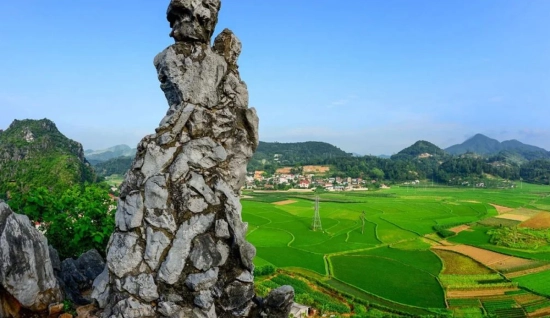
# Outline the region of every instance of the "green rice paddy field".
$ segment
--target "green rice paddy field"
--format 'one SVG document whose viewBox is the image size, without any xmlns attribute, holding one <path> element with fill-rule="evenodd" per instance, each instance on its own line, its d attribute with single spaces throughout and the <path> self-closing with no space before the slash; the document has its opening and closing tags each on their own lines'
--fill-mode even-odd
<svg viewBox="0 0 550 318">
<path fill-rule="evenodd" d="M 550 211 L 550 187 L 523 184 L 523 189 L 469 189 L 439 188 L 410 190 L 397 188 L 375 191 L 328 193 L 319 194 L 322 231 L 313 231 L 311 227 L 314 210 L 314 193 L 277 192 L 265 193 L 246 193 L 247 199 L 242 200 L 244 221 L 249 223 L 247 239 L 257 247 L 256 266 L 270 265 L 289 270 L 295 269 L 316 277 L 323 277 L 328 282 L 336 282 L 342 292 L 349 288 L 394 303 L 401 308 L 430 308 L 441 311 L 451 307 L 447 298 L 447 288 L 442 282 L 442 276 L 448 278 L 453 266 L 462 266 L 454 272 L 461 274 L 469 266 L 476 269 L 470 274 L 479 274 L 480 269 L 491 274 L 491 270 L 469 259 L 441 257 L 442 253 L 436 254 L 430 247 L 442 244 L 441 239 L 434 235 L 434 225 L 446 228 L 462 224 L 471 224 L 473 228 L 448 239 L 449 244 L 467 244 L 515 256 L 543 261 L 550 260 L 550 251 L 516 250 L 490 244 L 487 231 L 491 227 L 477 222 L 497 215 L 497 210 L 491 204 L 517 209 L 521 208 L 533 210 Z M 546 286 L 536 282 L 550 280 L 550 271 L 519 277 L 508 284 L 547 296 L 549 292 Z M 457 317 L 469 311 L 483 314 L 482 300 L 472 302 L 481 305 L 456 309 Z M 364 227 L 360 216 L 365 215 Z"/>
</svg>

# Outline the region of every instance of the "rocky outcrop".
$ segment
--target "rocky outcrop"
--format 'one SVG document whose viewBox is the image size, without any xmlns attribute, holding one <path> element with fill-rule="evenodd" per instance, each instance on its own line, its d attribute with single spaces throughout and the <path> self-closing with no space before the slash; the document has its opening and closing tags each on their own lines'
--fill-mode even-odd
<svg viewBox="0 0 550 318">
<path fill-rule="evenodd" d="M 25 309 L 32 311 L 40 311 L 47 310 L 49 304 L 57 302 L 63 298 L 55 276 L 50 259 L 47 241 L 45 237 L 33 227 L 27 216 L 17 214 L 12 211 L 6 203 L 0 200 L 0 317 L 18 316 L 18 310 Z"/>
<path fill-rule="evenodd" d="M 93 280 L 103 272 L 105 266 L 105 262 L 97 250 L 93 249 L 86 252 L 76 259 L 68 258 L 61 263 L 57 255 L 57 251 L 50 246 L 50 254 L 55 273 L 67 299 L 77 305 L 86 305 L 92 302 L 91 298 L 87 296 L 92 288 Z"/>
<path fill-rule="evenodd" d="M 287 317 L 294 294 L 292 287 L 278 289 L 264 301 L 255 296 L 253 278 L 255 247 L 245 240 L 247 225 L 242 222 L 239 190 L 244 182 L 247 163 L 258 144 L 258 120 L 254 108 L 248 108 L 248 94 L 246 86 L 239 76 L 237 59 L 241 51 L 241 41 L 228 29 L 217 36 L 211 48 L 210 41 L 216 23 L 220 0 L 172 0 L 167 13 L 175 43 L 159 54 L 154 61 L 159 80 L 169 105 L 168 111 L 154 134 L 144 137 L 138 146 L 136 157 L 121 188 L 121 198 L 116 215 L 116 230 L 109 243 L 105 271 L 95 280 L 93 295 L 107 317 Z"/>
</svg>

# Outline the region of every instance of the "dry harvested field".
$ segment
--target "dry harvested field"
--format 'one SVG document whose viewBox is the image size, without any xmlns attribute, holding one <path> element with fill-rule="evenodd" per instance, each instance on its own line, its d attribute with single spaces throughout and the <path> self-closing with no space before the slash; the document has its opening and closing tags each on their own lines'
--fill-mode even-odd
<svg viewBox="0 0 550 318">
<path fill-rule="evenodd" d="M 437 254 L 443 262 L 444 268 L 441 274 L 464 275 L 489 274 L 494 272 L 493 271 L 481 264 L 466 256 L 456 252 L 446 250 L 438 249 L 434 249 L 433 252 Z"/>
<path fill-rule="evenodd" d="M 546 307 L 534 312 L 528 314 L 528 317 L 550 317 L 550 307 Z"/>
<path fill-rule="evenodd" d="M 507 207 L 494 204 L 489 204 L 492 205 L 497 210 L 498 214 L 502 214 L 507 213 L 514 211 L 514 209 L 512 208 Z"/>
<path fill-rule="evenodd" d="M 527 294 L 516 295 L 513 297 L 516 302 L 521 305 L 527 305 L 527 304 L 535 302 L 536 301 L 543 300 L 546 298 L 541 296 L 529 293 L 525 293 Z"/>
<path fill-rule="evenodd" d="M 507 273 L 505 275 L 506 278 L 509 279 L 536 273 L 541 272 L 546 270 L 550 270 L 550 264 L 545 265 L 533 268 Z"/>
<path fill-rule="evenodd" d="M 495 217 L 498 218 L 507 219 L 511 220 L 520 221 L 525 221 L 532 217 L 528 215 L 517 214 L 513 213 L 505 213 L 497 216 Z"/>
<path fill-rule="evenodd" d="M 271 204 L 278 205 L 286 205 L 298 202 L 295 200 L 285 200 L 283 201 L 274 202 Z"/>
<path fill-rule="evenodd" d="M 503 295 L 507 292 L 518 290 L 518 288 L 514 288 L 510 287 L 511 288 L 503 288 L 485 289 L 471 290 L 473 289 L 467 290 L 448 290 L 446 293 L 447 298 L 451 299 L 452 298 L 472 298 L 488 296 L 496 296 Z"/>
<path fill-rule="evenodd" d="M 514 214 L 526 215 L 532 217 L 540 213 L 541 212 L 540 210 L 536 210 L 523 208 L 520 208 L 516 210 L 515 209 Z"/>
<path fill-rule="evenodd" d="M 465 245 L 456 245 L 452 246 L 435 246 L 432 248 L 445 250 L 454 251 L 467 256 L 483 264 L 488 267 L 499 271 L 502 270 L 508 270 L 519 267 L 527 266 L 535 262 L 531 260 L 519 258 L 471 246 Z"/>
<path fill-rule="evenodd" d="M 278 174 L 290 174 L 291 172 L 292 167 L 284 167 L 276 169 L 275 173 Z"/>
<path fill-rule="evenodd" d="M 546 212 L 541 212 L 529 219 L 519 225 L 520 227 L 524 227 L 536 229 L 546 229 L 550 228 L 550 213 Z"/>
<path fill-rule="evenodd" d="M 455 232 L 457 234 L 465 230 L 469 230 L 470 228 L 470 226 L 468 225 L 462 225 L 448 229 L 451 231 Z"/>
<path fill-rule="evenodd" d="M 303 166 L 303 172 L 304 174 L 309 173 L 325 173 L 329 171 L 331 167 L 327 166 L 323 166 L 309 165 L 307 166 Z"/>
</svg>

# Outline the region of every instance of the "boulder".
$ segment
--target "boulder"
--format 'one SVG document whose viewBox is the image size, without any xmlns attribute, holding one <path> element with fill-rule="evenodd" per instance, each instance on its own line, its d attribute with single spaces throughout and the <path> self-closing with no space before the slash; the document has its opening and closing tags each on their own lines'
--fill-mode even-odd
<svg viewBox="0 0 550 318">
<path fill-rule="evenodd" d="M 97 250 L 93 249 L 84 253 L 78 258 L 75 260 L 71 258 L 65 259 L 61 264 L 61 269 L 57 274 L 61 285 L 67 299 L 78 305 L 86 305 L 91 303 L 91 299 L 82 295 L 87 291 L 91 290 L 93 282 L 103 271 L 105 266 L 105 262 Z"/>
<path fill-rule="evenodd" d="M 21 308 L 33 311 L 42 311 L 47 310 L 50 304 L 60 302 L 62 298 L 62 294 L 55 276 L 46 238 L 33 226 L 27 216 L 14 213 L 5 202 L 0 201 L 0 292 L 1 296 L 0 317 L 9 317 L 10 313 L 5 312 L 6 308 Z M 9 304 L 5 302 L 17 302 L 17 304 Z"/>
</svg>

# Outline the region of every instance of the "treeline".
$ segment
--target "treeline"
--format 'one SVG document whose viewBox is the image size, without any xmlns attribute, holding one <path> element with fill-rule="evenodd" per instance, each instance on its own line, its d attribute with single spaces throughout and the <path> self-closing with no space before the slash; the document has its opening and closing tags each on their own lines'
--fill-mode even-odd
<svg viewBox="0 0 550 318">
<path fill-rule="evenodd" d="M 477 156 L 464 156 L 458 157 L 450 156 L 426 158 L 408 158 L 401 156 L 396 159 L 387 159 L 371 156 L 361 157 L 342 157 L 311 160 L 306 164 L 327 165 L 332 167 L 330 176 L 371 178 L 378 180 L 387 180 L 395 182 L 430 179 L 436 182 L 453 185 L 471 181 L 475 182 L 482 181 L 487 175 L 510 180 L 517 180 L 521 178 L 525 181 L 534 183 L 549 184 L 550 168 L 550 160 L 537 160 L 526 163 L 521 166 L 513 162 L 508 162 L 503 158 L 498 157 L 484 158 Z M 284 165 L 273 163 L 268 163 L 261 166 L 256 170 L 265 170 L 268 174 L 272 174 L 279 167 Z M 301 164 L 295 164 L 296 168 Z"/>
<path fill-rule="evenodd" d="M 523 180 L 534 183 L 542 184 L 546 184 L 546 185 L 550 184 L 550 160 L 544 160 L 534 160 L 527 163 L 521 166 L 520 175 Z"/>
<path fill-rule="evenodd" d="M 519 166 L 508 163 L 493 163 L 487 159 L 472 157 L 447 157 L 445 161 L 441 162 L 438 158 L 426 158 L 409 160 L 397 159 L 399 160 L 381 158 L 369 156 L 363 157 L 339 158 L 324 160 L 317 163 L 322 164 L 330 165 L 335 168 L 334 175 L 346 175 L 352 177 L 366 177 L 390 180 L 395 182 L 402 181 L 409 181 L 419 179 L 432 179 L 437 182 L 447 183 L 451 183 L 470 178 L 481 179 L 486 173 L 501 178 L 514 180 L 519 179 Z"/>
</svg>

